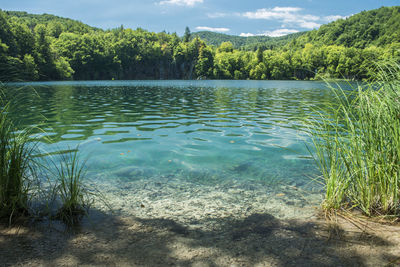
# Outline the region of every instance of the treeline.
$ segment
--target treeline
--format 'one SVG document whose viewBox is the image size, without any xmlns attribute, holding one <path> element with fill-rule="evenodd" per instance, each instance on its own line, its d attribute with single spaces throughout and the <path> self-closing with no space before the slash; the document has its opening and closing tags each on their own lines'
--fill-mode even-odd
<svg viewBox="0 0 400 267">
<path fill-rule="evenodd" d="M 198 37 L 202 40 L 206 42 L 206 44 L 218 47 L 224 42 L 231 42 L 235 49 L 250 51 L 256 51 L 259 47 L 263 49 L 272 49 L 284 46 L 292 40 L 297 38 L 307 32 L 302 32 L 294 33 L 283 36 L 278 37 L 262 36 L 252 36 L 246 37 L 230 35 L 219 33 L 207 31 L 201 31 L 192 33 L 192 38 Z"/>
<path fill-rule="evenodd" d="M 317 30 L 311 31 L 293 41 L 292 46 L 296 47 L 303 46 L 307 43 L 311 43 L 321 45 L 338 45 L 348 47 L 360 48 L 362 49 L 372 45 L 384 47 L 400 42 L 400 6 L 395 6 L 393 7 L 383 7 L 378 9 L 362 12 L 354 15 L 346 19 L 340 19 L 331 23 L 322 26 Z"/>
<path fill-rule="evenodd" d="M 50 15 L 31 15 L 24 12 L 0 12 L 0 80 L 59 80 L 148 79 L 317 79 L 323 77 L 357 79 L 367 79 L 372 76 L 377 61 L 399 59 L 400 55 L 399 28 L 382 22 L 391 20 L 395 26 L 400 20 L 399 7 L 391 7 L 361 13 L 344 20 L 337 21 L 300 36 L 283 46 L 273 47 L 259 46 L 256 51 L 247 51 L 243 49 L 235 49 L 232 43 L 224 42 L 217 47 L 207 44 L 199 38 L 192 38 L 189 29 L 182 38 L 174 34 L 162 33 L 154 33 L 141 29 L 134 30 L 121 27 L 106 31 L 88 26 L 83 23 Z M 349 30 L 353 39 L 343 42 Z M 367 27 L 367 33 L 362 32 Z"/>
</svg>

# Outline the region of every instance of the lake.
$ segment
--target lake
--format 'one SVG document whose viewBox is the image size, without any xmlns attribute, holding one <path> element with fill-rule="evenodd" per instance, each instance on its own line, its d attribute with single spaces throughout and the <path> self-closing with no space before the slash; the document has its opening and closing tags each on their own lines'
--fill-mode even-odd
<svg viewBox="0 0 400 267">
<path fill-rule="evenodd" d="M 143 217 L 159 217 L 177 219 L 194 225 L 205 220 L 219 219 L 229 215 L 244 216 L 255 213 L 269 212 L 279 217 L 304 217 L 314 213 L 314 207 L 320 205 L 322 188 L 315 180 L 319 174 L 304 144 L 310 141 L 304 130 L 302 119 L 315 109 L 334 99 L 324 82 L 282 81 L 84 81 L 79 82 L 44 82 L 8 84 L 9 91 L 24 87 L 19 93 L 20 103 L 18 112 L 12 115 L 24 126 L 39 126 L 46 131 L 36 133 L 42 137 L 40 147 L 43 152 L 61 153 L 78 147 L 80 158 L 86 160 L 87 172 L 87 183 L 95 187 L 106 197 L 117 212 Z"/>
</svg>

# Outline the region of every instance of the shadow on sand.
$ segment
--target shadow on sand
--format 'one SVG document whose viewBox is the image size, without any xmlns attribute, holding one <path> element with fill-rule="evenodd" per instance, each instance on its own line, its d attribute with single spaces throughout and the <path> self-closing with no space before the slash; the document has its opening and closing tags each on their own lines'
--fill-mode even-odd
<svg viewBox="0 0 400 267">
<path fill-rule="evenodd" d="M 280 220 L 269 214 L 254 214 L 242 220 L 227 218 L 212 222 L 200 220 L 198 228 L 196 225 L 186 226 L 172 220 L 161 219 L 145 219 L 121 217 L 93 210 L 90 217 L 84 221 L 79 228 L 67 231 L 62 224 L 55 222 L 38 223 L 10 228 L 0 227 L 0 265 L 28 265 L 65 266 L 88 265 L 127 266 L 303 266 L 362 266 L 393 262 L 396 257 L 390 253 L 383 253 L 395 244 L 372 234 L 364 234 L 347 232 L 339 227 L 330 228 L 328 224 L 322 221 L 311 222 L 292 220 Z M 201 227 L 206 224 L 214 227 Z"/>
</svg>

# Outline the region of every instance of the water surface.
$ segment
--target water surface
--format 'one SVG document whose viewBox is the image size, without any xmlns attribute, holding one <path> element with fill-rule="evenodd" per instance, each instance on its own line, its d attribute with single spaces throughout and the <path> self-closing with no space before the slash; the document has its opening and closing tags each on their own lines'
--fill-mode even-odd
<svg viewBox="0 0 400 267">
<path fill-rule="evenodd" d="M 281 187 L 301 189 L 303 194 L 320 192 L 320 186 L 311 180 L 319 174 L 305 147 L 305 142 L 309 141 L 301 121 L 312 109 L 330 101 L 333 97 L 324 82 L 274 81 L 92 81 L 88 82 L 51 82 L 16 84 L 8 85 L 10 91 L 23 86 L 19 110 L 14 116 L 25 126 L 39 125 L 47 133 L 37 133 L 45 137 L 39 146 L 45 151 L 52 152 L 66 151 L 79 145 L 80 157 L 87 159 L 88 177 L 101 188 L 105 183 L 116 192 L 127 194 L 133 190 L 129 184 L 135 181 L 135 187 L 148 181 L 164 183 L 169 180 L 184 184 L 217 187 L 223 185 L 226 191 L 239 185 L 248 190 L 261 189 L 271 194 L 291 195 Z M 175 197 L 172 190 L 168 198 Z"/>
</svg>

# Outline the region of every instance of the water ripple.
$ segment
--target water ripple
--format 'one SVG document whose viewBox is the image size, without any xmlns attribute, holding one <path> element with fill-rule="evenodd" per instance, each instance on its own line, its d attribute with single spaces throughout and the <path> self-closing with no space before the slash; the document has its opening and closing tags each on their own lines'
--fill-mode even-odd
<svg viewBox="0 0 400 267">
<path fill-rule="evenodd" d="M 259 180 L 261 174 L 265 176 L 281 176 L 287 179 L 298 179 L 299 172 L 293 170 L 304 169 L 305 160 L 296 160 L 308 154 L 303 145 L 307 137 L 302 131 L 301 118 L 309 114 L 312 109 L 322 105 L 332 98 L 324 83 L 314 82 L 197 81 L 120 81 L 116 82 L 69 82 L 31 83 L 37 94 L 27 92 L 16 116 L 23 126 L 40 125 L 48 130 L 47 136 L 51 136 L 52 144 L 44 137 L 42 143 L 47 144 L 47 151 L 65 150 L 78 144 L 82 144 L 82 149 L 86 154 L 93 169 L 118 168 L 125 166 L 134 166 L 138 168 L 154 167 L 159 172 L 185 172 L 180 170 L 222 170 L 227 173 L 242 166 L 253 166 L 246 169 L 253 171 L 247 175 Z M 244 172 L 240 172 L 240 176 L 246 176 Z"/>
</svg>

